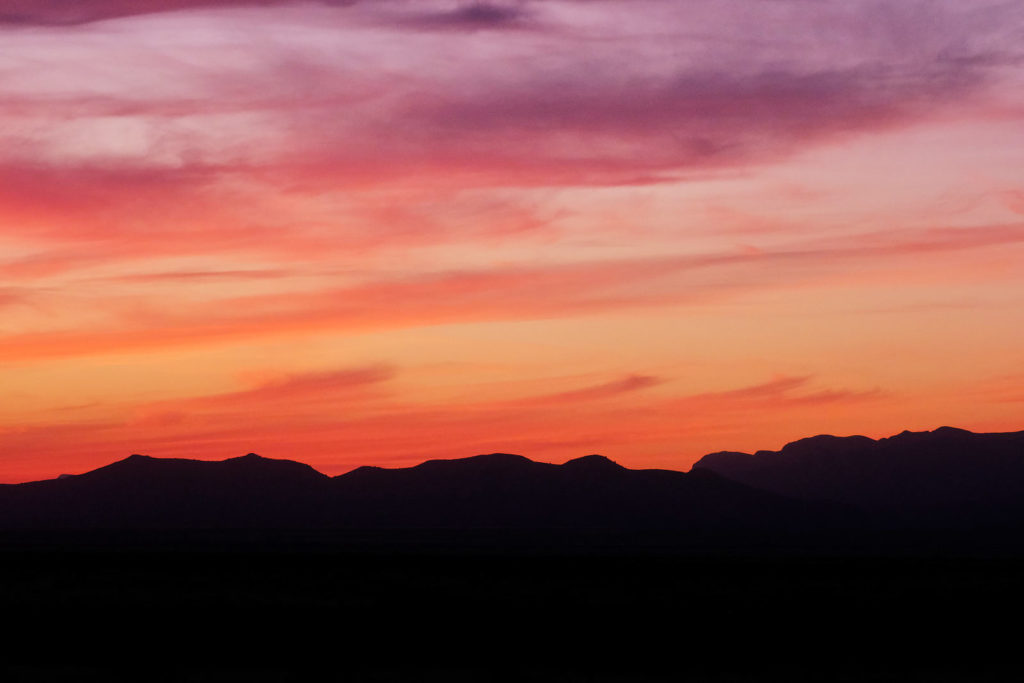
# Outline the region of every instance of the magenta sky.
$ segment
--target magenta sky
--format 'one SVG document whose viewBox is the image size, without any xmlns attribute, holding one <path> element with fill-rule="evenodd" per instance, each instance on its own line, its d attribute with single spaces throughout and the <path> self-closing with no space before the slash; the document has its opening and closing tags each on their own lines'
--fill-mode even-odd
<svg viewBox="0 0 1024 683">
<path fill-rule="evenodd" d="M 501 450 L 552 462 L 599 451 L 627 465 L 684 468 L 709 450 L 770 448 L 818 432 L 877 435 L 949 424 L 977 430 L 1024 429 L 1024 4 L 1015 1 L 547 0 L 484 3 L 435 1 L 0 0 L 0 482 L 86 470 L 132 453 L 217 459 L 251 452 L 306 461 L 331 474 L 362 464 L 394 465 Z"/>
</svg>

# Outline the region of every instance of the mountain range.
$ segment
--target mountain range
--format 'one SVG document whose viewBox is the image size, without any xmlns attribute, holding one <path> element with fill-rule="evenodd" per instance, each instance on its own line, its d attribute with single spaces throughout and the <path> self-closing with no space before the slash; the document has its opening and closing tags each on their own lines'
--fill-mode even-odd
<svg viewBox="0 0 1024 683">
<path fill-rule="evenodd" d="M 875 440 L 862 436 L 839 437 L 822 435 L 793 442 L 776 451 L 759 451 L 754 453 L 720 452 L 707 455 L 694 464 L 694 471 L 710 471 L 737 482 L 789 497 L 849 504 L 863 510 L 909 520 L 935 518 L 976 522 L 980 515 L 994 520 L 1024 513 L 1024 432 L 1002 433 L 979 433 L 943 426 L 933 431 L 917 432 L 905 431 L 892 437 Z"/>
<path fill-rule="evenodd" d="M 627 469 L 598 454 L 577 458 L 560 465 L 536 462 L 519 455 L 497 453 L 453 460 L 432 460 L 410 468 L 362 467 L 332 478 L 302 463 L 250 455 L 218 462 L 133 456 L 89 472 L 51 480 L 0 486 L 0 530 L 161 530 L 176 529 L 524 531 L 607 532 L 621 535 L 655 533 L 690 544 L 737 539 L 769 543 L 876 536 L 903 530 L 993 532 L 1024 528 L 1024 433 L 981 434 L 945 427 L 929 432 L 907 432 L 888 438 L 818 436 L 790 443 L 777 452 L 713 453 L 699 460 L 690 472 Z"/>
</svg>

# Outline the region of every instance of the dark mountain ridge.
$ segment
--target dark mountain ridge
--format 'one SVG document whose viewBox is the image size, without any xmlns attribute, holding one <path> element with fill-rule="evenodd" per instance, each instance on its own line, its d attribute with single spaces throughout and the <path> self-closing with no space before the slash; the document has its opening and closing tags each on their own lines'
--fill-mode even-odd
<svg viewBox="0 0 1024 683">
<path fill-rule="evenodd" d="M 852 504 L 866 510 L 909 519 L 952 518 L 971 520 L 982 514 L 993 518 L 1024 514 L 1024 431 L 1007 433 L 976 433 L 950 427 L 941 427 L 933 431 L 909 432 L 877 440 L 862 436 L 837 437 L 821 435 L 789 443 L 778 451 L 759 451 L 753 454 L 730 452 L 713 453 L 703 457 L 694 466 L 693 471 L 706 470 L 750 486 L 787 496 Z"/>
<path fill-rule="evenodd" d="M 155 458 L 137 454 L 87 473 L 50 480 L 0 487 L 0 528 L 159 528 L 222 527 L 290 527 L 301 521 L 310 521 L 311 502 L 323 497 L 331 479 L 307 465 L 293 461 L 269 459 L 253 454 L 221 461 Z"/>
<path fill-rule="evenodd" d="M 87 473 L 46 481 L 0 486 L 0 531 L 171 530 L 269 530 L 373 534 L 400 532 L 415 537 L 422 532 L 489 534 L 493 532 L 613 534 L 626 540 L 649 535 L 671 546 L 827 547 L 898 548 L 910 532 L 943 549 L 980 539 L 989 544 L 1010 545 L 1024 527 L 1024 432 L 982 435 L 949 427 L 929 432 L 907 432 L 884 439 L 820 435 L 791 443 L 776 452 L 716 453 L 703 457 L 690 472 L 628 469 L 600 455 L 583 456 L 560 465 L 536 462 L 520 455 L 498 453 L 451 460 L 431 460 L 409 468 L 362 467 L 332 478 L 302 463 L 250 455 L 218 462 L 133 456 Z"/>
<path fill-rule="evenodd" d="M 521 456 L 497 453 L 456 460 L 434 460 L 406 469 L 361 468 L 335 479 L 336 510 L 344 510 L 344 518 L 354 526 L 378 527 L 580 529 L 754 529 L 776 524 L 783 528 L 801 528 L 807 526 L 807 513 L 812 511 L 829 518 L 837 516 L 838 506 L 804 503 L 745 487 L 708 472 L 690 473 L 662 470 L 629 470 L 601 456 L 585 456 L 560 465 L 535 462 Z"/>
<path fill-rule="evenodd" d="M 250 455 L 218 462 L 133 456 L 84 474 L 45 481 L 0 487 L 0 529 L 284 529 L 599 530 L 636 531 L 685 530 L 694 540 L 720 533 L 791 532 L 843 516 L 841 506 L 792 500 L 732 482 L 712 473 L 627 469 L 601 456 L 585 456 L 560 465 L 535 462 L 518 455 L 496 453 L 461 459 L 428 461 L 414 467 L 394 469 L 362 467 L 332 479 L 301 463 Z"/>
</svg>

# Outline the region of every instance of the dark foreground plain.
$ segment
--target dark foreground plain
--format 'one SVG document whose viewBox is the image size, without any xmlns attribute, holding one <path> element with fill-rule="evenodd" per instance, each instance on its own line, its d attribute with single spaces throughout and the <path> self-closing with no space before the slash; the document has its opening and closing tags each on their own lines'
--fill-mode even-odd
<svg viewBox="0 0 1024 683">
<path fill-rule="evenodd" d="M 647 550 L 499 547 L 453 542 L 396 549 L 356 542 L 326 544 L 240 541 L 226 546 L 215 539 L 106 544 L 102 538 L 81 545 L 8 537 L 0 555 L 0 609 L 7 627 L 1 673 L 7 681 L 487 681 L 930 681 L 1000 680 L 1003 666 L 1015 667 L 1019 648 L 1018 620 L 1024 606 L 1024 560 L 1011 557 L 856 557 L 744 554 L 695 555 Z"/>
</svg>

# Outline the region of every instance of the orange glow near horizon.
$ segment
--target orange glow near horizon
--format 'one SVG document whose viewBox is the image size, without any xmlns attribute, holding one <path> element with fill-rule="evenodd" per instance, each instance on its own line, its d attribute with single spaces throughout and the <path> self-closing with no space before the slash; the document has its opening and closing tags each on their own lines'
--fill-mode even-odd
<svg viewBox="0 0 1024 683">
<path fill-rule="evenodd" d="M 926 23 L 915 8 L 866 2 L 630 2 L 562 0 L 477 3 L 436 0 L 409 3 L 213 0 L 82 0 L 76 4 L 20 2 L 0 23 L 0 484 L 89 470 L 137 452 L 160 457 L 227 458 L 251 452 L 303 461 L 331 475 L 365 464 L 396 466 L 503 450 L 554 463 L 596 451 L 630 467 L 685 469 L 708 451 L 770 449 L 818 433 L 884 435 L 949 425 L 980 431 L 1024 430 L 1024 58 L 1022 10 L 998 1 L 933 5 Z"/>
</svg>

